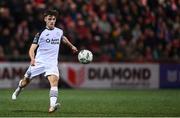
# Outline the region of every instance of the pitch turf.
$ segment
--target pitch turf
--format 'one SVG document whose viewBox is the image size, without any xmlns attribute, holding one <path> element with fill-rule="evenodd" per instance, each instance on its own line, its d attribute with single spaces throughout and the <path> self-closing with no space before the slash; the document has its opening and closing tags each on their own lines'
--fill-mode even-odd
<svg viewBox="0 0 180 118">
<path fill-rule="evenodd" d="M 47 113 L 49 102 L 49 93 L 48 89 L 41 90 L 37 89 L 33 90 L 25 89 L 15 102 L 11 100 L 11 95 L 14 90 L 0 90 L 0 116 L 6 117 L 13 116 L 23 117 L 34 116 L 45 116 L 49 117 L 56 116 L 70 116 L 70 117 L 74 116 L 78 117 L 79 116 L 95 116 L 99 117 L 112 116 L 132 117 L 137 116 L 158 116 L 156 117 L 163 116 L 180 116 L 180 90 L 122 90 L 71 90 L 73 89 L 67 90 L 63 90 L 65 89 L 59 91 L 59 100 L 62 104 L 62 108 L 55 112 L 51 114 Z"/>
</svg>

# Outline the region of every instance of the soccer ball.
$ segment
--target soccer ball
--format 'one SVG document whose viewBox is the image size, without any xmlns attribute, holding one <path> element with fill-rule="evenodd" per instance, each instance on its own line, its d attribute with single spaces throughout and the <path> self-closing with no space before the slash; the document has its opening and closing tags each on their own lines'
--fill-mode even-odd
<svg viewBox="0 0 180 118">
<path fill-rule="evenodd" d="M 93 58 L 93 56 L 92 52 L 86 49 L 84 49 L 80 51 L 78 55 L 78 59 L 80 63 L 84 64 L 88 64 L 88 63 L 92 62 Z"/>
</svg>

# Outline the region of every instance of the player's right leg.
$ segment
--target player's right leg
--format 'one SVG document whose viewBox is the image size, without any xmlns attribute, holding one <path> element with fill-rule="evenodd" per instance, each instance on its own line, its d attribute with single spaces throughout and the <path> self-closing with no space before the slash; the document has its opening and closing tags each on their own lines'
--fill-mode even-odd
<svg viewBox="0 0 180 118">
<path fill-rule="evenodd" d="M 12 100 L 16 100 L 17 96 L 20 94 L 21 90 L 25 87 L 30 83 L 30 79 L 26 77 L 24 77 L 24 78 L 20 80 L 18 86 L 12 95 Z"/>
<path fill-rule="evenodd" d="M 49 111 L 47 112 L 51 113 L 57 110 L 58 107 L 60 107 L 60 103 L 57 103 L 58 91 L 58 83 L 59 77 L 58 79 L 57 75 L 50 75 L 47 77 L 50 83 L 51 88 L 50 89 L 50 95 L 49 93 L 50 97 L 50 104 Z"/>
</svg>

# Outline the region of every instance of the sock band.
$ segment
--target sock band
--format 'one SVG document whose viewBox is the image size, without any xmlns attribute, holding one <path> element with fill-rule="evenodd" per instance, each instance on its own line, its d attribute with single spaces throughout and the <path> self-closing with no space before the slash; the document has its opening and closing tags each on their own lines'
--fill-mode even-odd
<svg viewBox="0 0 180 118">
<path fill-rule="evenodd" d="M 50 90 L 50 97 L 58 97 L 58 91 Z"/>
<path fill-rule="evenodd" d="M 50 92 L 50 97 L 57 97 L 58 95 L 58 87 L 51 87 Z"/>
</svg>

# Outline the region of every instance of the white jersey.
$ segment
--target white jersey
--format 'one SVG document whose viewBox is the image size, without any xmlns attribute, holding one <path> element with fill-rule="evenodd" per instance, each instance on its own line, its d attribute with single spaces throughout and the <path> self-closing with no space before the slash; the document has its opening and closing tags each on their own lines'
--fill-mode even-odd
<svg viewBox="0 0 180 118">
<path fill-rule="evenodd" d="M 63 35 L 63 31 L 60 29 L 55 27 L 54 29 L 47 29 L 47 28 L 45 29 L 41 32 L 36 35 L 33 41 L 34 44 L 38 44 L 38 46 L 35 58 L 36 63 L 39 63 L 51 65 L 57 65 L 58 63 L 58 58 L 60 43 Z"/>
</svg>

